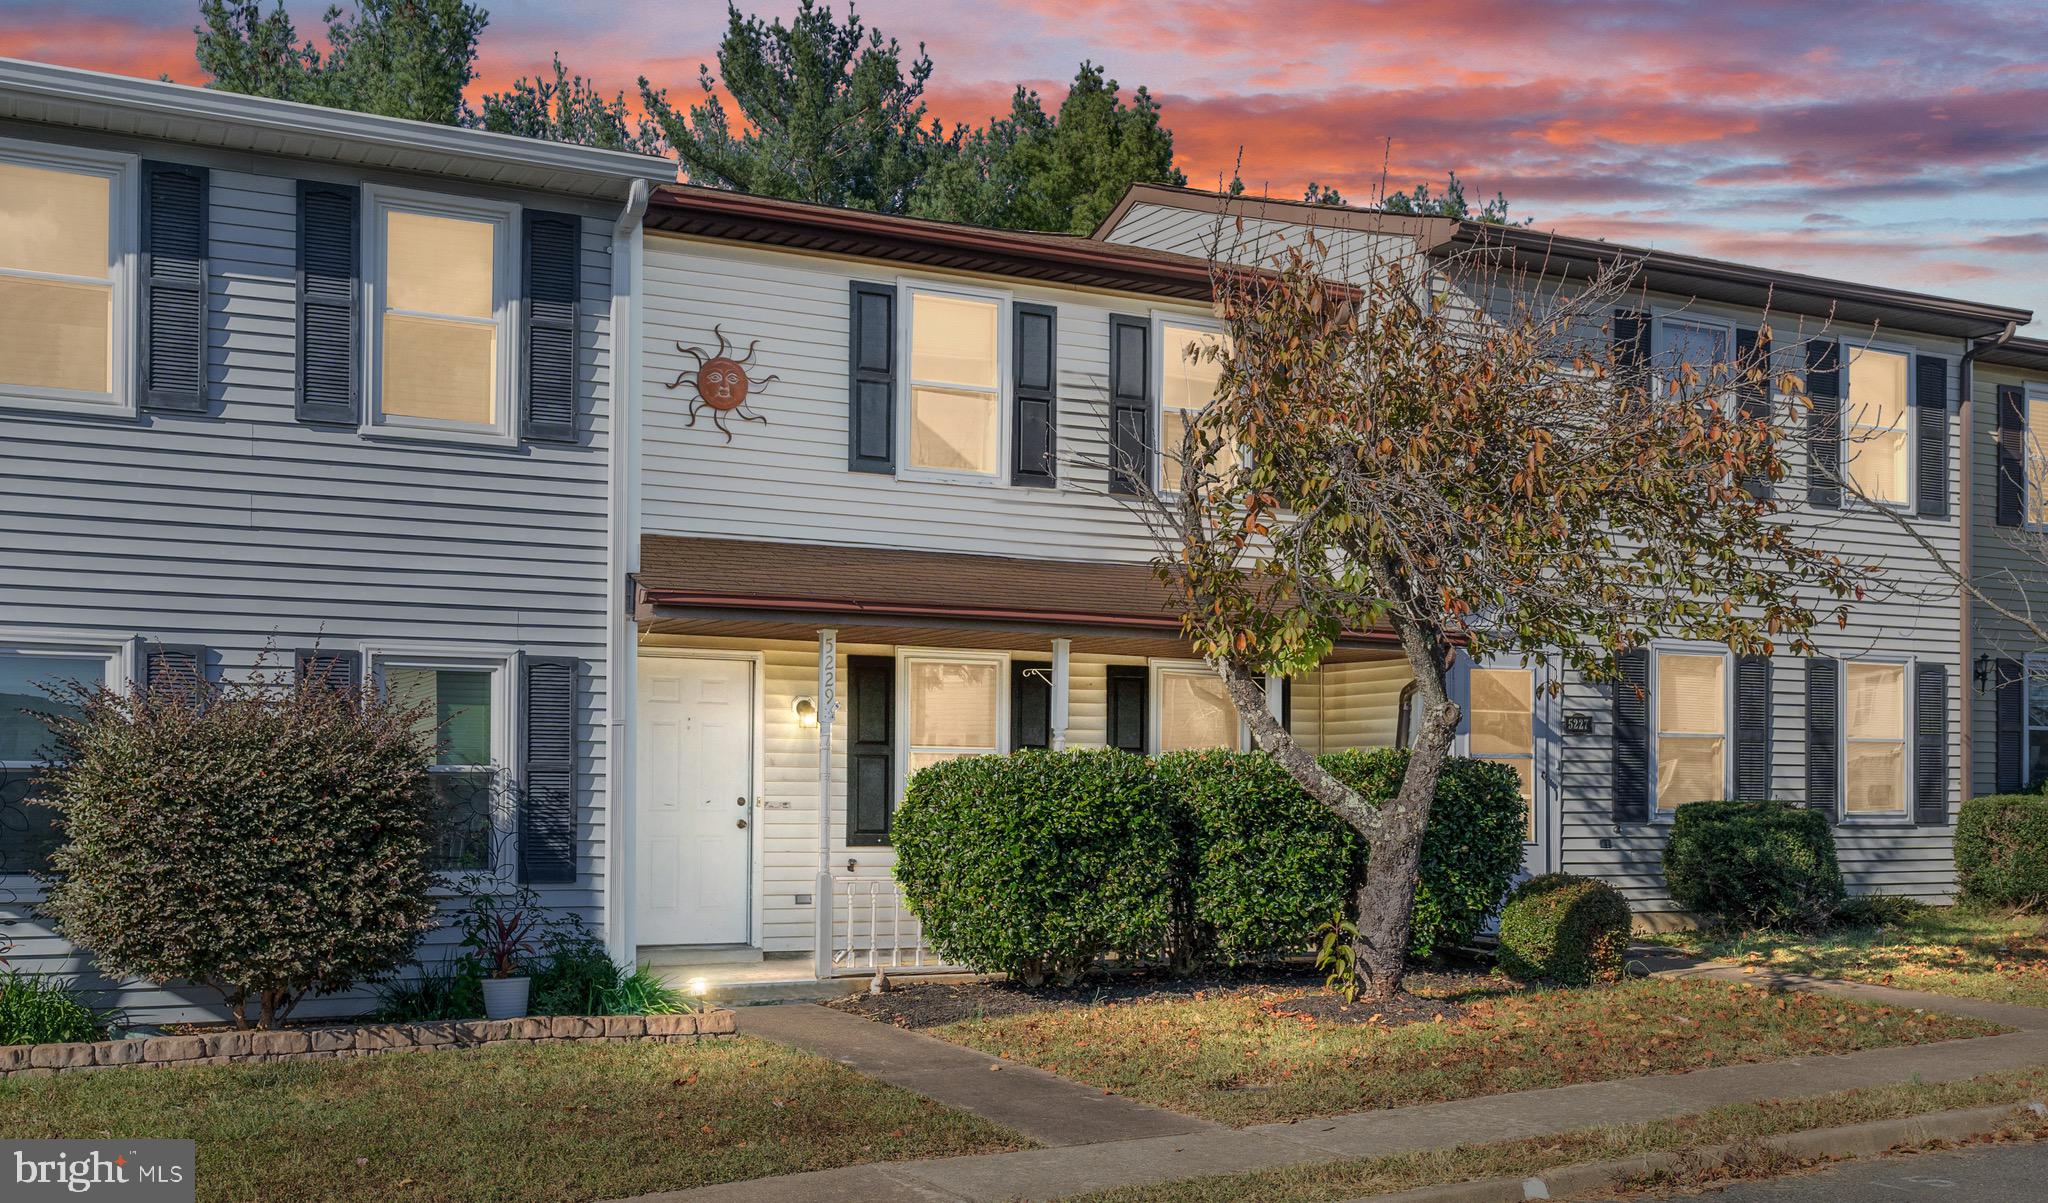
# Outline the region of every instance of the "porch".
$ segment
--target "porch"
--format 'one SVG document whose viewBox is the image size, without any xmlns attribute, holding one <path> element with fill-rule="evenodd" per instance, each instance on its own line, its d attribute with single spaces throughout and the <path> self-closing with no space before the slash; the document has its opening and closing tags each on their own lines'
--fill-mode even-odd
<svg viewBox="0 0 2048 1203">
<path fill-rule="evenodd" d="M 873 976 L 959 972 L 933 954 L 894 883 L 889 824 L 908 774 L 944 758 L 1025 748 L 1121 747 L 1139 753 L 1208 746 L 1248 747 L 1246 731 L 1215 675 L 1192 656 L 1149 566 L 660 537 L 647 539 L 635 598 L 638 632 L 633 813 L 625 817 L 632 872 L 629 930 L 639 957 L 706 991 L 773 991 L 840 979 L 856 987 Z M 1368 635 L 1347 641 L 1314 673 L 1268 683 L 1268 706 L 1316 751 L 1397 745 L 1405 737 L 1408 666 L 1393 647 Z"/>
</svg>

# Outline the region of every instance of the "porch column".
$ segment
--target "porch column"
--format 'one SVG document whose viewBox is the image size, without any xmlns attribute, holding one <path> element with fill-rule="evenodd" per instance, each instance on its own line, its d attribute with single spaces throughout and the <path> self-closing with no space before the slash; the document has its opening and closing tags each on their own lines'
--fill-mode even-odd
<svg viewBox="0 0 2048 1203">
<path fill-rule="evenodd" d="M 1070 657 L 1071 639 L 1055 637 L 1052 641 L 1052 678 L 1050 712 L 1050 748 L 1054 751 L 1065 751 L 1067 744 L 1067 731 L 1070 715 Z"/>
<path fill-rule="evenodd" d="M 827 978 L 831 974 L 834 897 L 831 863 L 832 803 L 832 740 L 837 710 L 836 687 L 836 629 L 819 629 L 818 637 L 817 721 L 818 745 L 817 877 L 814 898 L 815 934 L 815 969 L 818 979 Z"/>
</svg>

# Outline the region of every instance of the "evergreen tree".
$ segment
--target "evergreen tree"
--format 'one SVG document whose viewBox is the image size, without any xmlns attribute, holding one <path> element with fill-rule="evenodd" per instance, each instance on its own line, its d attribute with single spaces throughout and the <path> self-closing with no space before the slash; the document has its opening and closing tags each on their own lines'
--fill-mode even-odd
<svg viewBox="0 0 2048 1203">
<path fill-rule="evenodd" d="M 266 14 L 258 0 L 200 0 L 200 25 L 195 28 L 197 61 L 211 76 L 210 85 L 224 90 L 451 125 L 465 117 L 464 91 L 473 79 L 477 40 L 489 18 L 483 8 L 460 0 L 358 0 L 353 13 L 331 6 L 324 15 L 329 49 L 324 58 L 310 42 L 301 42 L 281 0 Z"/>
<path fill-rule="evenodd" d="M 764 22 L 728 5 L 728 27 L 718 50 L 718 74 L 700 66 L 701 101 L 680 113 L 663 90 L 639 80 L 643 103 L 693 183 L 774 197 L 880 212 L 902 213 L 935 160 L 954 151 L 935 124 L 927 129 L 923 93 L 933 67 L 922 47 L 907 63 L 899 43 L 865 26 L 850 4 L 844 25 L 814 0 L 802 0 L 792 23 Z M 722 81 L 747 126 L 738 133 L 716 89 Z"/>
<path fill-rule="evenodd" d="M 957 150 L 938 163 L 925 183 L 912 197 L 912 214 L 995 227 L 1089 233 L 1102 221 L 1133 182 L 1184 184 L 1187 178 L 1174 166 L 1172 133 L 1160 123 L 1160 106 L 1144 87 L 1137 88 L 1129 105 L 1119 96 L 1119 85 L 1094 64 L 1083 61 L 1056 115 L 1048 115 L 1037 92 L 1018 86 L 1009 113 L 981 129 L 958 131 L 952 141 Z"/>
<path fill-rule="evenodd" d="M 1463 183 L 1454 172 L 1449 172 L 1444 192 L 1435 195 L 1427 183 L 1418 184 L 1411 192 L 1394 192 L 1385 197 L 1380 207 L 1390 213 L 1437 216 L 1495 224 L 1528 224 L 1530 219 L 1524 219 L 1519 223 L 1509 223 L 1508 204 L 1503 194 L 1498 193 L 1475 210 L 1469 205 Z"/>
<path fill-rule="evenodd" d="M 631 129 L 622 93 L 607 99 L 589 80 L 568 73 L 557 52 L 552 62 L 552 79 L 521 77 L 508 91 L 484 96 L 475 124 L 486 130 L 540 139 L 659 155 L 665 152 L 658 127 L 644 117 Z"/>
</svg>

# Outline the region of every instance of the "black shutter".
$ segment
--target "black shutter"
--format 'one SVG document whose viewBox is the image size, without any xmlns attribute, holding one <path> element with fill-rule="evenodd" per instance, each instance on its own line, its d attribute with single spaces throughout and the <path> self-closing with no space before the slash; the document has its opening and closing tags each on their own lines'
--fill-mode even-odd
<svg viewBox="0 0 2048 1203">
<path fill-rule="evenodd" d="M 1839 508 L 1841 504 L 1841 487 L 1838 481 L 1841 464 L 1841 450 L 1839 345 L 1834 339 L 1812 341 L 1807 344 L 1806 389 L 1810 405 L 1807 417 L 1807 455 L 1808 503 L 1817 508 Z"/>
<path fill-rule="evenodd" d="M 565 884 L 577 881 L 575 738 L 579 662 L 573 658 L 537 657 L 525 657 L 524 708 L 523 804 L 521 808 L 520 869 L 522 880 L 537 884 Z"/>
<path fill-rule="evenodd" d="M 522 433 L 528 440 L 574 442 L 577 438 L 576 345 L 580 289 L 581 221 L 576 216 L 527 210 L 523 217 L 525 303 L 523 340 L 524 358 L 524 404 L 522 408 Z"/>
<path fill-rule="evenodd" d="M 148 162 L 142 165 L 141 358 L 144 406 L 150 409 L 202 413 L 207 407 L 208 175 L 206 168 Z"/>
<path fill-rule="evenodd" d="M 196 645 L 175 645 L 151 643 L 144 648 L 142 683 L 144 690 L 152 695 L 191 701 L 198 697 L 205 682 L 206 648 Z"/>
<path fill-rule="evenodd" d="M 1014 404 L 1013 415 L 1013 484 L 1048 488 L 1057 484 L 1057 314 L 1052 306 L 1020 303 L 1013 305 Z"/>
<path fill-rule="evenodd" d="M 1737 416 L 1745 422 L 1771 423 L 1773 416 L 1773 381 L 1770 365 L 1771 344 L 1767 331 L 1756 328 L 1738 328 L 1735 337 L 1737 364 L 1743 371 L 1737 390 Z M 1743 480 L 1743 486 L 1752 496 L 1762 499 L 1771 496 L 1771 482 L 1764 475 L 1751 475 Z"/>
<path fill-rule="evenodd" d="M 1110 493 L 1135 494 L 1153 482 L 1151 444 L 1156 423 L 1149 365 L 1151 333 L 1148 319 L 1115 314 L 1110 317 Z"/>
<path fill-rule="evenodd" d="M 360 262 L 359 253 L 358 191 L 354 188 L 300 180 L 298 187 L 298 367 L 296 416 L 299 421 L 354 425 L 359 421 L 358 314 Z"/>
<path fill-rule="evenodd" d="M 2027 483 L 2026 472 L 2026 410 L 2023 387 L 2016 385 L 1998 385 L 1997 390 L 1997 469 L 1996 524 L 2000 526 L 2020 526 L 2025 520 Z"/>
<path fill-rule="evenodd" d="M 1946 826 L 1949 813 L 1948 790 L 1948 708 L 1946 666 L 1940 662 L 1916 661 L 1914 667 L 1914 793 L 1913 814 L 1916 825 Z"/>
<path fill-rule="evenodd" d="M 1142 755 L 1147 752 L 1148 669 L 1143 666 L 1113 665 L 1107 667 L 1107 712 L 1106 743 L 1110 747 Z"/>
<path fill-rule="evenodd" d="M 2016 792 L 2028 786 L 2023 763 L 2025 740 L 2027 679 L 2023 664 L 2019 660 L 2002 658 L 1994 661 L 1995 765 L 1995 786 L 1998 793 Z"/>
<path fill-rule="evenodd" d="M 895 472 L 896 334 L 897 290 L 892 286 L 853 281 L 850 294 L 849 361 L 850 378 L 848 467 L 853 471 L 884 473 Z"/>
<path fill-rule="evenodd" d="M 1839 662 L 1831 658 L 1814 657 L 1807 660 L 1806 697 L 1806 807 L 1825 811 L 1832 823 L 1838 817 L 1840 806 L 1840 749 L 1839 726 L 1841 671 Z"/>
<path fill-rule="evenodd" d="M 1648 314 L 1639 311 L 1619 310 L 1614 312 L 1612 329 L 1614 368 L 1617 386 L 1639 395 L 1646 395 L 1650 384 L 1649 361 L 1649 348 L 1652 323 Z"/>
<path fill-rule="evenodd" d="M 1736 798 L 1748 800 L 1768 800 L 1772 795 L 1772 662 L 1768 655 L 1738 657 L 1735 667 L 1735 768 Z"/>
<path fill-rule="evenodd" d="M 1638 648 L 1621 653 L 1617 658 L 1619 677 L 1613 685 L 1611 818 L 1615 824 L 1648 822 L 1651 784 L 1649 774 L 1649 651 Z"/>
<path fill-rule="evenodd" d="M 1915 407 L 1915 477 L 1916 511 L 1921 516 L 1943 517 L 1948 514 L 1948 464 L 1949 418 L 1947 361 L 1941 357 L 1915 355 L 1914 401 Z"/>
<path fill-rule="evenodd" d="M 1051 705 L 1052 701 L 1051 664 L 1013 661 L 1011 667 L 1011 746 L 1013 750 L 1025 748 L 1051 748 Z"/>
<path fill-rule="evenodd" d="M 1282 727 L 1292 734 L 1292 677 L 1281 677 L 1281 705 L 1280 722 Z"/>
<path fill-rule="evenodd" d="M 358 653 L 348 651 L 335 651 L 314 648 L 297 651 L 294 656 L 296 678 L 344 694 L 356 692 L 360 687 L 360 665 Z"/>
<path fill-rule="evenodd" d="M 846 837 L 847 846 L 886 846 L 889 842 L 895 789 L 893 713 L 895 689 L 895 661 L 892 657 L 854 656 L 848 658 L 847 756 L 848 762 Z"/>
</svg>

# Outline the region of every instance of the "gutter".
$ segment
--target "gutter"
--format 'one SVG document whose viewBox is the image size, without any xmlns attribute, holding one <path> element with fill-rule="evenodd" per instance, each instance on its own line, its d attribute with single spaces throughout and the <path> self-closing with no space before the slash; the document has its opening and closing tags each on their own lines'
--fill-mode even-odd
<svg viewBox="0 0 2048 1203">
<path fill-rule="evenodd" d="M 601 903 L 607 947 L 615 963 L 633 964 L 636 947 L 632 924 L 633 823 L 635 799 L 632 699 L 636 696 L 637 645 L 630 580 L 639 567 L 639 497 L 638 382 L 640 357 L 641 221 L 653 190 L 648 179 L 633 179 L 627 199 L 613 225 L 610 252 L 611 282 L 608 479 L 610 484 L 606 568 L 603 597 L 606 620 L 607 670 L 606 826 L 605 895 Z"/>
<path fill-rule="evenodd" d="M 1958 572 L 1962 582 L 1972 581 L 1976 519 L 1974 504 L 1974 461 L 1977 443 L 1974 422 L 1974 364 L 1979 357 L 2008 343 L 2016 334 L 2018 322 L 2008 321 L 2001 332 L 1988 339 L 1973 340 L 1960 359 L 1958 373 L 1958 423 L 1962 431 L 1959 482 L 1961 525 L 1959 544 Z M 1968 682 L 1971 690 L 1960 726 L 1960 772 L 1963 786 L 1962 797 L 1967 798 L 1972 794 L 1975 768 L 1973 756 L 1975 705 L 1972 673 L 1975 597 L 1959 587 L 1959 677 Z"/>
</svg>

